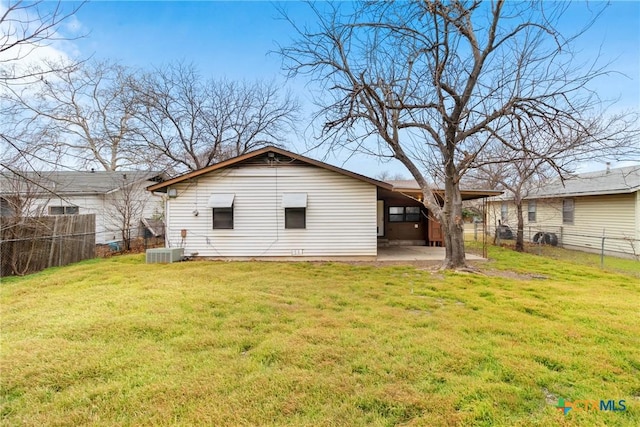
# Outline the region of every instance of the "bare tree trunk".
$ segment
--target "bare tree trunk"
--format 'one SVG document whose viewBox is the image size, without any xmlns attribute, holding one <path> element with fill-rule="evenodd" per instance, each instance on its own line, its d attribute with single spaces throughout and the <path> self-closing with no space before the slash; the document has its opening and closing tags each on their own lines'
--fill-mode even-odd
<svg viewBox="0 0 640 427">
<path fill-rule="evenodd" d="M 447 176 L 445 183 L 445 195 L 441 221 L 444 230 L 445 250 L 445 260 L 443 264 L 443 268 L 448 269 L 454 269 L 467 267 L 465 255 L 464 240 L 464 228 L 462 218 L 462 200 L 459 186 L 453 179 Z"/>
<path fill-rule="evenodd" d="M 324 89 L 316 100 L 320 109 L 316 115 L 324 120 L 320 139 L 332 149 L 341 148 L 401 160 L 421 186 L 428 208 L 433 203 L 437 213 L 440 209 L 440 195 L 432 185 L 445 181 L 444 209 L 437 215 L 443 227 L 446 246 L 445 268 L 464 268 L 465 264 L 460 180 L 471 170 L 485 163 L 503 162 L 501 158 L 484 160 L 486 151 L 493 146 L 504 147 L 516 164 L 525 160 L 545 162 L 557 170 L 562 166 L 563 151 L 545 149 L 567 139 L 567 135 L 582 134 L 591 128 L 583 119 L 602 105 L 596 93 L 587 89 L 592 82 L 609 71 L 599 60 L 586 66 L 575 61 L 572 41 L 594 23 L 592 19 L 579 26 L 577 34 L 564 36 L 558 28 L 567 4 L 546 2 L 499 2 L 360 2 L 346 10 L 333 2 L 322 8 L 314 1 L 310 5 L 319 25 L 317 31 L 295 23 L 283 10 L 284 17 L 293 25 L 299 36 L 291 46 L 280 49 L 290 76 L 307 75 Z M 542 131 L 542 137 L 531 140 L 510 137 L 509 133 L 519 134 Z M 576 144 L 582 145 L 595 135 L 589 131 L 588 138 L 579 137 Z M 425 171 L 438 178 L 427 183 Z M 518 117 L 528 117 L 526 121 L 514 121 Z"/>
<path fill-rule="evenodd" d="M 516 251 L 520 252 L 524 252 L 524 224 L 522 204 L 522 199 L 517 199 L 515 200 L 517 215 L 517 228 L 516 243 L 515 247 Z"/>
<path fill-rule="evenodd" d="M 122 238 L 123 242 L 123 250 L 128 252 L 131 248 L 131 234 L 130 230 L 127 224 L 121 231 Z"/>
</svg>

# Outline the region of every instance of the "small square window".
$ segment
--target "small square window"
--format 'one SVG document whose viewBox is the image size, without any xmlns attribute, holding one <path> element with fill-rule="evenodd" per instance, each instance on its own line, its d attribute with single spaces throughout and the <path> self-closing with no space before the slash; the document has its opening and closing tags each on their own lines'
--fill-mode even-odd
<svg viewBox="0 0 640 427">
<path fill-rule="evenodd" d="M 528 222 L 536 222 L 536 213 L 537 209 L 536 202 L 535 200 L 532 200 L 528 201 Z"/>
<path fill-rule="evenodd" d="M 421 208 L 418 206 L 411 207 L 389 207 L 389 222 L 419 222 L 421 218 Z"/>
<path fill-rule="evenodd" d="M 49 214 L 52 215 L 77 215 L 79 212 L 79 207 L 75 206 L 49 206 Z"/>
<path fill-rule="evenodd" d="M 306 229 L 306 208 L 285 208 L 285 229 Z"/>
<path fill-rule="evenodd" d="M 403 222 L 404 220 L 404 208 L 402 207 L 389 207 L 389 221 L 392 222 Z"/>
<path fill-rule="evenodd" d="M 419 222 L 420 220 L 420 211 L 421 211 L 420 207 L 406 207 L 405 210 L 405 221 L 408 222 Z"/>
<path fill-rule="evenodd" d="M 563 207 L 562 211 L 563 219 L 563 224 L 573 224 L 574 222 L 574 213 L 575 207 L 574 200 L 572 199 L 564 199 L 563 202 Z"/>
<path fill-rule="evenodd" d="M 52 215 L 63 215 L 64 213 L 64 207 L 62 206 L 50 206 L 49 209 L 49 214 Z"/>
<path fill-rule="evenodd" d="M 217 208 L 213 208 L 213 229 L 234 229 L 233 218 L 233 206 L 231 207 Z"/>
</svg>

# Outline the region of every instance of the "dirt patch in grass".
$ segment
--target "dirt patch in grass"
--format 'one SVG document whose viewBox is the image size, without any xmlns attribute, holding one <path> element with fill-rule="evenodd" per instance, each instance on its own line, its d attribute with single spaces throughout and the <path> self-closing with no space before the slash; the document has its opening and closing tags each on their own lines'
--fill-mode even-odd
<svg viewBox="0 0 640 427">
<path fill-rule="evenodd" d="M 485 268 L 480 270 L 482 274 L 493 277 L 499 277 L 511 279 L 522 280 L 545 280 L 549 278 L 545 275 L 534 273 L 519 273 L 514 271 L 506 270 L 499 270 L 493 269 Z"/>
</svg>

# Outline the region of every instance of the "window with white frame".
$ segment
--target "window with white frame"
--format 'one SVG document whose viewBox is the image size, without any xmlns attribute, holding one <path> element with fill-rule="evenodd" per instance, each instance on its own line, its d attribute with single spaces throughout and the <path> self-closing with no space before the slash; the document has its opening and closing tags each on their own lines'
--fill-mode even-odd
<svg viewBox="0 0 640 427">
<path fill-rule="evenodd" d="M 537 208 L 536 200 L 529 200 L 528 203 L 528 222 L 536 222 L 536 218 Z"/>
<path fill-rule="evenodd" d="M 49 206 L 49 215 L 75 215 L 79 214 L 79 207 L 77 206 Z"/>
<path fill-rule="evenodd" d="M 306 229 L 307 193 L 283 193 L 282 198 L 282 206 L 284 209 L 285 229 Z"/>
<path fill-rule="evenodd" d="M 502 223 L 504 223 L 508 221 L 508 206 L 507 202 L 502 202 L 501 207 L 501 219 Z"/>
<path fill-rule="evenodd" d="M 211 195 L 206 206 L 212 208 L 212 215 L 213 219 L 212 224 L 213 229 L 234 229 L 234 207 L 235 193 L 216 193 Z"/>
<path fill-rule="evenodd" d="M 574 224 L 574 216 L 575 206 L 574 199 L 563 199 L 562 214 L 563 224 Z"/>
</svg>

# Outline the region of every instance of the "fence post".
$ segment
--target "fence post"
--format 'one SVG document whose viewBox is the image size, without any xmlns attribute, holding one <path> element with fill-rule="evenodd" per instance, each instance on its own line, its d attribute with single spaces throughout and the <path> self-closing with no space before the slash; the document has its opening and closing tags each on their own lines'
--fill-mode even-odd
<svg viewBox="0 0 640 427">
<path fill-rule="evenodd" d="M 53 265 L 53 261 L 54 253 L 56 245 L 56 235 L 58 223 L 59 216 L 55 214 L 54 218 L 54 222 L 53 231 L 51 238 L 51 244 L 50 249 L 49 258 L 47 266 L 49 267 Z"/>
<path fill-rule="evenodd" d="M 478 239 L 478 224 L 474 219 L 474 241 L 477 241 Z"/>
<path fill-rule="evenodd" d="M 605 228 L 603 228 L 602 238 L 601 245 L 601 268 L 604 268 L 604 256 L 605 238 Z"/>
</svg>

